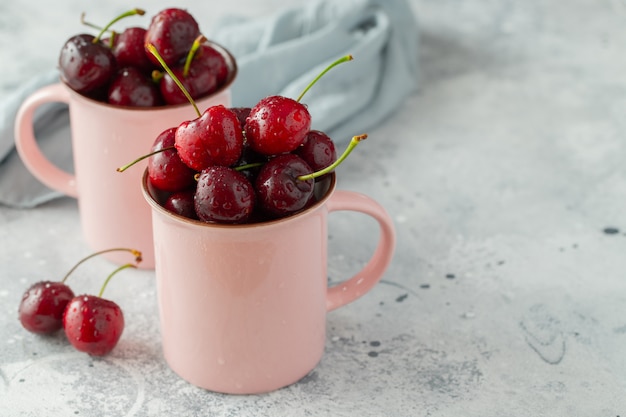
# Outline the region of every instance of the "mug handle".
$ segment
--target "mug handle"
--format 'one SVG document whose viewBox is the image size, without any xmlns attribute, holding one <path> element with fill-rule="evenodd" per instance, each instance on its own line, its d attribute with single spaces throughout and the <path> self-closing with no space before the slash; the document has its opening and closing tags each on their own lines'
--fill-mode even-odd
<svg viewBox="0 0 626 417">
<path fill-rule="evenodd" d="M 331 311 L 347 304 L 361 297 L 377 284 L 390 263 L 395 249 L 396 237 L 393 221 L 383 207 L 373 199 L 365 195 L 352 191 L 338 190 L 326 201 L 329 213 L 336 211 L 355 211 L 368 215 L 376 220 L 380 227 L 380 235 L 377 247 L 371 258 L 361 270 L 349 279 L 328 288 L 326 307 L 327 311 Z"/>
<path fill-rule="evenodd" d="M 36 109 L 44 104 L 54 102 L 69 103 L 70 95 L 66 87 L 61 82 L 40 88 L 24 100 L 16 115 L 14 136 L 17 152 L 27 168 L 37 179 L 50 188 L 72 197 L 77 197 L 75 176 L 57 167 L 43 154 L 37 142 L 34 134 L 33 117 Z"/>
</svg>

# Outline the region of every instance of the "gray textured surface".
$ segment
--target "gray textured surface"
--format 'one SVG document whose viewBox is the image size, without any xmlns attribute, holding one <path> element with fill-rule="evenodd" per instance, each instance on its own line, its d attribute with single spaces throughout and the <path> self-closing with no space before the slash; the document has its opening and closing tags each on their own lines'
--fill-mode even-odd
<svg viewBox="0 0 626 417">
<path fill-rule="evenodd" d="M 577 0 L 568 2 L 415 0 L 422 33 L 422 89 L 386 123 L 375 129 L 339 171 L 339 187 L 365 192 L 385 204 L 398 227 L 398 254 L 380 286 L 355 303 L 329 314 L 327 348 L 321 363 L 308 377 L 293 386 L 261 396 L 224 396 L 192 387 L 170 372 L 161 357 L 152 272 L 130 270 L 111 284 L 106 293 L 123 307 L 128 325 L 118 347 L 107 358 L 96 360 L 75 352 L 59 335 L 45 339 L 26 333 L 16 320 L 17 304 L 24 289 L 35 280 L 59 277 L 87 251 L 81 239 L 74 201 L 65 198 L 29 211 L 0 208 L 0 415 L 121 416 L 174 415 L 236 416 L 575 416 L 626 416 L 626 277 L 626 145 L 626 3 L 618 1 Z M 86 6 L 80 1 L 63 0 L 44 10 L 37 2 L 0 4 L 1 93 L 7 92 L 29 75 L 51 65 L 67 33 L 81 29 L 72 19 Z M 369 223 L 338 213 L 331 224 L 330 273 L 337 280 L 355 270 L 374 248 L 363 236 L 375 232 Z M 96 259 L 72 279 L 77 292 L 94 290 L 112 266 Z M 246 1 L 245 13 L 269 13 L 283 1 Z M 94 21 L 108 16 L 111 2 L 88 5 Z M 208 4 L 189 7 L 214 20 Z M 239 3 L 221 5 L 215 14 L 237 10 Z"/>
</svg>

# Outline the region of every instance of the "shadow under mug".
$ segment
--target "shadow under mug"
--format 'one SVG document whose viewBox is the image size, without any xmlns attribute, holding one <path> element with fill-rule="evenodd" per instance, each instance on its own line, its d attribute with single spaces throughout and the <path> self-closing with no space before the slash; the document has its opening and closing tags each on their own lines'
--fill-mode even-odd
<svg viewBox="0 0 626 417">
<path fill-rule="evenodd" d="M 197 114 L 190 104 L 146 108 L 115 106 L 88 98 L 74 91 L 63 82 L 40 88 L 25 100 L 16 115 L 15 132 L 16 148 L 27 169 L 43 184 L 68 196 L 77 198 L 82 231 L 88 245 L 95 251 L 117 247 L 128 247 L 143 251 L 143 260 L 138 267 L 146 269 L 154 269 L 154 260 L 150 208 L 143 199 L 140 184 L 147 161 L 143 161 L 120 174 L 116 169 L 149 152 L 157 136 L 166 129 L 177 126 L 184 121 L 197 118 Z M 69 173 L 54 165 L 42 152 L 34 136 L 33 119 L 34 112 L 42 105 L 51 102 L 67 103 L 69 107 L 70 127 L 74 165 L 74 173 Z M 229 52 L 217 44 L 212 45 L 226 57 L 230 75 L 226 83 L 217 92 L 200 99 L 196 103 L 201 112 L 212 105 L 231 106 L 231 86 L 236 77 L 237 69 L 235 60 Z M 113 262 L 120 264 L 128 262 L 128 254 L 113 252 L 102 255 Z"/>
<path fill-rule="evenodd" d="M 315 368 L 322 357 L 325 345 L 327 312 L 348 304 L 365 294 L 377 284 L 390 263 L 395 249 L 395 230 L 392 220 L 382 206 L 371 198 L 356 192 L 336 190 L 335 174 L 331 175 L 317 186 L 319 202 L 304 211 L 286 218 L 260 223 L 237 225 L 212 224 L 186 218 L 170 212 L 161 206 L 163 195 L 149 184 L 146 173 L 142 181 L 144 196 L 152 208 L 156 265 L 155 270 L 163 352 L 169 367 L 188 382 L 211 391 L 234 394 L 251 394 L 272 391 L 296 382 Z M 328 214 L 341 210 L 363 213 L 378 221 L 380 229 L 377 246 L 372 256 L 362 269 L 353 276 L 336 285 L 328 287 L 327 266 Z"/>
</svg>

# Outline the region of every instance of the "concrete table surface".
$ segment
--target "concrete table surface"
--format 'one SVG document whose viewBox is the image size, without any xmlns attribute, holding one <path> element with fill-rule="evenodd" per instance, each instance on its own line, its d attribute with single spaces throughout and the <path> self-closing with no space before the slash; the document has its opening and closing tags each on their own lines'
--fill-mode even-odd
<svg viewBox="0 0 626 417">
<path fill-rule="evenodd" d="M 75 201 L 65 197 L 27 211 L 0 206 L 0 416 L 142 416 L 163 415 L 220 416 L 626 416 L 626 106 L 626 3 L 618 0 L 528 1 L 411 1 L 420 24 L 421 91 L 411 96 L 338 170 L 339 188 L 364 192 L 383 203 L 395 220 L 398 233 L 397 255 L 379 285 L 361 299 L 328 315 L 326 350 L 320 365 L 299 383 L 268 394 L 248 396 L 220 395 L 189 385 L 170 370 L 162 358 L 153 271 L 128 271 L 106 291 L 125 311 L 127 326 L 119 344 L 110 355 L 98 360 L 75 351 L 60 334 L 45 338 L 29 334 L 19 326 L 16 311 L 22 292 L 34 281 L 60 278 L 73 263 L 90 252 L 82 240 Z M 85 10 L 96 22 L 128 6 L 120 0 L 87 4 L 75 0 L 4 2 L 0 5 L 0 94 L 5 94 L 43 69 L 55 66 L 59 45 L 81 29 L 76 17 Z M 338 280 L 357 270 L 373 251 L 375 228 L 355 215 L 336 214 L 332 217 L 329 249 L 331 278 Z M 176 2 L 210 24 L 224 13 L 270 14 L 286 1 L 241 1 L 229 2 Z M 76 292 L 90 291 L 112 267 L 100 259 L 85 265 L 72 283 Z M 173 4 L 160 0 L 134 4 L 153 11 Z"/>
</svg>

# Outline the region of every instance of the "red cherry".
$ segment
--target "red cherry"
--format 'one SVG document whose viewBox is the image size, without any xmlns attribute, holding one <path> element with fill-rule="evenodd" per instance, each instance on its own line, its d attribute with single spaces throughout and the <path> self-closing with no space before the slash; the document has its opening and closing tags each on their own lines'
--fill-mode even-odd
<svg viewBox="0 0 626 417">
<path fill-rule="evenodd" d="M 102 356 L 108 354 L 117 344 L 122 334 L 124 327 L 124 318 L 121 308 L 114 302 L 103 298 L 89 295 L 80 295 L 72 299 L 67 306 L 63 318 L 63 326 L 69 342 L 78 350 L 96 356 Z"/>
<path fill-rule="evenodd" d="M 147 166 L 149 179 L 152 185 L 161 190 L 174 192 L 188 188 L 195 184 L 194 176 L 196 172 L 183 163 L 178 154 L 177 150 L 171 147 L 175 145 L 175 136 L 176 128 L 169 128 L 162 132 L 155 140 L 151 149 L 155 154 L 149 157 Z M 173 149 L 163 150 L 163 149 L 171 148 Z"/>
<path fill-rule="evenodd" d="M 183 65 L 171 69 L 175 76 L 183 85 L 193 99 L 200 98 L 216 90 L 217 86 L 217 81 L 216 76 L 195 60 L 191 64 L 188 72 L 185 77 L 184 72 Z M 177 104 L 188 103 L 188 99 L 170 75 L 169 73 L 165 73 L 159 84 L 160 91 L 165 101 L 169 104 Z"/>
<path fill-rule="evenodd" d="M 215 75 L 216 77 L 217 86 L 224 84 L 228 77 L 229 73 L 229 68 L 225 58 L 218 50 L 211 46 L 208 42 L 204 42 L 200 46 L 194 58 L 194 60 L 200 65 L 206 68 L 207 71 Z"/>
<path fill-rule="evenodd" d="M 242 152 L 244 138 L 237 117 L 234 112 L 221 105 L 208 107 L 200 117 L 193 120 L 184 122 L 176 129 L 175 138 L 175 146 L 182 161 L 188 166 L 196 171 L 200 171 L 213 165 L 229 166 L 237 162 Z"/>
<path fill-rule="evenodd" d="M 315 181 L 312 179 L 302 180 L 297 177 L 313 173 L 312 169 L 301 158 L 294 154 L 283 154 L 273 158 L 262 167 L 255 180 L 255 185 L 259 207 L 265 212 L 275 217 L 283 217 L 303 209 L 313 194 Z"/>
<path fill-rule="evenodd" d="M 203 221 L 221 223 L 244 223 L 249 218 L 253 211 L 255 202 L 255 194 L 253 186 L 243 174 L 231 168 L 222 166 L 212 166 L 202 171 L 199 177 L 195 195 L 195 208 L 197 216 Z"/>
<path fill-rule="evenodd" d="M 112 50 L 114 56 L 119 67 L 134 67 L 147 74 L 152 69 L 156 67 L 145 52 L 144 43 L 145 36 L 147 31 L 141 27 L 131 27 L 126 29 L 121 33 L 114 37 L 114 44 Z M 103 39 L 105 46 L 108 42 Z"/>
<path fill-rule="evenodd" d="M 327 167 L 336 161 L 337 157 L 336 150 L 333 140 L 325 133 L 318 130 L 313 130 L 308 132 L 302 145 L 295 150 L 294 152 L 304 160 L 314 171 L 318 171 Z"/>
<path fill-rule="evenodd" d="M 81 34 L 72 37 L 66 41 L 60 53 L 59 60 L 60 78 L 74 90 L 81 93 L 86 93 L 94 90 L 107 84 L 113 74 L 116 67 L 115 59 L 110 49 L 103 44 L 93 36 L 88 34 Z"/>
<path fill-rule="evenodd" d="M 177 8 L 167 8 L 154 15 L 148 28 L 144 40 L 144 45 L 153 44 L 167 65 L 172 66 L 176 64 L 180 59 L 184 58 L 190 49 L 193 42 L 200 34 L 199 26 L 193 16 L 185 10 Z M 155 65 L 160 66 L 158 60 L 147 50 L 148 57 Z"/>
<path fill-rule="evenodd" d="M 169 196 L 163 205 L 164 208 L 178 215 L 191 219 L 198 219 L 195 209 L 194 197 L 197 189 L 193 189 L 176 192 Z"/>
<path fill-rule="evenodd" d="M 152 107 L 162 105 L 162 98 L 155 84 L 136 67 L 127 67 L 119 70 L 113 78 L 109 87 L 107 97 L 108 103 L 119 106 L 142 107 Z"/>
<path fill-rule="evenodd" d="M 19 319 L 23 327 L 27 330 L 34 333 L 45 334 L 51 333 L 58 330 L 62 327 L 63 313 L 68 302 L 74 297 L 74 293 L 68 286 L 61 282 L 42 281 L 34 284 L 24 293 L 18 309 Z"/>
<path fill-rule="evenodd" d="M 293 99 L 281 96 L 270 96 L 261 100 L 252 108 L 245 125 L 246 138 L 252 149 L 265 155 L 274 155 L 291 152 L 301 145 L 310 129 L 311 117 L 306 107 Z"/>
</svg>

